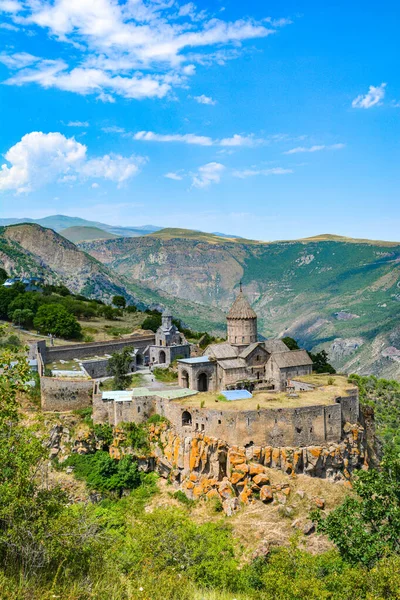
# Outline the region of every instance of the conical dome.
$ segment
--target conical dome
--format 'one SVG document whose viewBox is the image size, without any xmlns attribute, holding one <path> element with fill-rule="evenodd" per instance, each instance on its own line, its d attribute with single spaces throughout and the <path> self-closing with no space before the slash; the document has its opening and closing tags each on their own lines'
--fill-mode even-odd
<svg viewBox="0 0 400 600">
<path fill-rule="evenodd" d="M 238 320 L 247 319 L 256 319 L 257 315 L 250 305 L 250 304 L 245 296 L 241 290 L 237 297 L 227 315 L 227 319 L 240 319 Z"/>
</svg>

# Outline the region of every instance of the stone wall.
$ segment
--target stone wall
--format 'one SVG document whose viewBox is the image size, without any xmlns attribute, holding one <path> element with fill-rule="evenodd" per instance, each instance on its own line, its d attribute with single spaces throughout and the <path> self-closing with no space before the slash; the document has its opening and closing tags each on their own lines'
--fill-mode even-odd
<svg viewBox="0 0 400 600">
<path fill-rule="evenodd" d="M 337 398 L 336 402 L 328 405 L 308 406 L 296 408 L 267 409 L 243 411 L 225 409 L 221 410 L 196 407 L 189 407 L 182 403 L 159 398 L 155 391 L 153 396 L 138 397 L 129 402 L 104 401 L 97 399 L 94 408 L 94 420 L 99 423 L 106 422 L 114 426 L 123 421 L 143 422 L 154 412 L 163 416 L 170 422 L 177 434 L 182 437 L 196 437 L 199 433 L 224 440 L 230 445 L 283 446 L 295 446 L 304 447 L 327 443 L 339 443 L 343 435 L 343 426 L 344 422 L 359 423 L 359 409 L 357 393 L 346 398 Z M 344 405 L 344 414 L 341 410 Z"/>
<path fill-rule="evenodd" d="M 95 388 L 94 382 L 90 380 L 80 380 L 64 378 L 41 377 L 41 404 L 42 410 L 49 411 L 66 411 L 89 407 L 92 403 L 92 398 Z"/>
<path fill-rule="evenodd" d="M 61 360 L 71 360 L 75 358 L 83 358 L 93 356 L 102 356 L 123 350 L 123 348 L 131 346 L 143 351 L 148 345 L 154 344 L 155 336 L 153 335 L 140 336 L 115 340 L 99 342 L 92 342 L 80 344 L 74 344 L 62 346 L 41 348 L 41 352 L 45 363 L 53 362 Z"/>
</svg>

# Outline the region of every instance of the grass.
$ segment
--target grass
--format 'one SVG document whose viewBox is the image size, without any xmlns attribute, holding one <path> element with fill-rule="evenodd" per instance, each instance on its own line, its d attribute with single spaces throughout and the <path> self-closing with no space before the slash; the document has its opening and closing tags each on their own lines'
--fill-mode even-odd
<svg viewBox="0 0 400 600">
<path fill-rule="evenodd" d="M 153 370 L 153 373 L 156 380 L 160 382 L 169 383 L 175 382 L 178 380 L 178 376 L 177 372 L 169 368 L 165 369 L 155 367 Z"/>
<path fill-rule="evenodd" d="M 136 373 L 131 375 L 131 381 L 127 389 L 131 389 L 139 387 L 143 387 L 144 383 L 143 375 Z M 111 378 L 105 380 L 101 382 L 101 391 L 114 391 L 117 389 L 114 385 L 112 376 Z"/>
<path fill-rule="evenodd" d="M 228 402 L 219 400 L 219 394 L 215 392 L 198 393 L 197 395 L 178 400 L 176 402 L 182 403 L 186 406 L 219 410 L 254 410 L 261 409 L 294 408 L 306 406 L 323 405 L 327 405 L 333 403 L 335 398 L 345 394 L 347 390 L 355 387 L 347 381 L 347 377 L 339 376 L 334 375 L 334 385 L 328 385 L 328 379 L 333 376 L 324 376 L 314 375 L 310 377 L 311 381 L 304 377 L 298 379 L 319 385 L 315 390 L 304 392 L 297 392 L 298 397 L 290 397 L 284 392 L 254 392 L 252 398 Z"/>
</svg>

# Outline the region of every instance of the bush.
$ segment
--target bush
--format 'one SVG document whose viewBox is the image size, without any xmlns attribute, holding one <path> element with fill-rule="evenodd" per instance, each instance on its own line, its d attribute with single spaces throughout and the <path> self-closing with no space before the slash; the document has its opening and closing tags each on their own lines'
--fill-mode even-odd
<svg viewBox="0 0 400 600">
<path fill-rule="evenodd" d="M 134 313 L 138 312 L 138 308 L 134 305 L 128 305 L 126 308 L 126 312 L 129 313 Z"/>
<path fill-rule="evenodd" d="M 107 452 L 101 450 L 93 454 L 86 455 L 72 454 L 62 465 L 66 467 L 71 465 L 74 469 L 74 473 L 77 478 L 85 481 L 89 488 L 101 492 L 115 492 L 121 495 L 124 489 L 133 489 L 137 487 L 141 484 L 141 475 L 137 467 L 137 463 L 133 461 L 132 456 L 125 456 L 119 461 L 111 458 Z"/>
<path fill-rule="evenodd" d="M 79 339 L 81 336 L 81 327 L 74 316 L 68 312 L 63 306 L 56 304 L 49 304 L 40 306 L 34 320 L 34 327 L 42 333 L 55 335 L 55 336 L 67 339 Z"/>
<path fill-rule="evenodd" d="M 122 309 L 124 309 L 126 306 L 126 299 L 121 295 L 114 295 L 112 299 L 112 304 L 116 307 Z"/>
<path fill-rule="evenodd" d="M 162 320 L 161 317 L 161 313 L 157 313 L 156 315 L 147 316 L 142 325 L 142 329 L 149 330 L 156 332 L 157 330 L 161 325 Z"/>
</svg>

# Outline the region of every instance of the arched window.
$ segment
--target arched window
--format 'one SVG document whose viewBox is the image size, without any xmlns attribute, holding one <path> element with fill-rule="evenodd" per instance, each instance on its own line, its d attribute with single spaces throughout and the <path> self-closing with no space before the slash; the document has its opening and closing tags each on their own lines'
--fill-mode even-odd
<svg viewBox="0 0 400 600">
<path fill-rule="evenodd" d="M 182 414 L 182 426 L 191 426 L 192 424 L 192 418 L 191 414 L 187 411 L 184 411 Z"/>
</svg>

